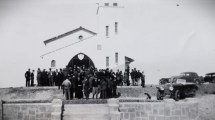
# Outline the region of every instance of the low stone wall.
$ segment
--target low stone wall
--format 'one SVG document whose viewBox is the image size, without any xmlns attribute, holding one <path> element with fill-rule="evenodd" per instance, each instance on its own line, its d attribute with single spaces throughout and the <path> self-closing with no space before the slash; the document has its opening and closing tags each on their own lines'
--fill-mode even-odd
<svg viewBox="0 0 215 120">
<path fill-rule="evenodd" d="M 144 88 L 143 88 L 140 86 L 117 86 L 117 93 L 118 91 L 121 95 L 120 98 L 146 98 L 146 95 L 143 93 L 147 93 L 151 95 L 152 96 L 156 96 L 157 90 L 155 86 L 147 86 Z"/>
<path fill-rule="evenodd" d="M 52 102 L 45 100 L 46 101 L 40 100 L 21 100 L 7 101 L 3 101 L 3 120 L 59 120 L 61 119 L 62 109 L 62 100 L 58 99 L 54 99 Z M 1 117 L 0 119 L 1 120 Z"/>
<path fill-rule="evenodd" d="M 198 116 L 198 103 L 194 102 L 190 103 L 184 102 L 177 102 L 169 100 L 165 100 L 167 101 L 159 102 L 121 102 L 119 106 L 121 120 L 196 120 Z"/>
<path fill-rule="evenodd" d="M 188 102 L 180 101 L 176 102 L 172 99 L 168 99 L 163 101 L 146 101 L 139 99 L 119 99 L 109 99 L 108 98 L 107 103 L 109 107 L 110 117 L 111 120 L 197 120 L 199 116 L 198 117 L 199 110 L 198 112 L 199 103 L 195 102 Z M 62 120 L 63 106 L 63 102 L 59 99 L 55 99 L 51 102 L 47 103 L 41 103 L 46 101 L 15 101 L 3 102 L 3 120 Z M 38 102 L 40 103 L 35 103 Z M 2 119 L 1 117 L 0 120 Z"/>
<path fill-rule="evenodd" d="M 17 103 L 19 104 L 4 104 L 3 107 L 3 120 L 36 120 L 40 119 L 41 120 L 51 120 L 51 103 L 21 103 L 23 104 Z"/>
</svg>

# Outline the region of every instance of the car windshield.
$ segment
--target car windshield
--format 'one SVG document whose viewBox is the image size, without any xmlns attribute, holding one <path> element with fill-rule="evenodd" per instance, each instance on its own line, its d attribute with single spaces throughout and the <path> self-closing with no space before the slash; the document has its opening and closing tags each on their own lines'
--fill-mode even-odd
<svg viewBox="0 0 215 120">
<path fill-rule="evenodd" d="M 176 77 L 172 77 L 169 79 L 170 83 L 175 83 L 177 79 Z"/>
<path fill-rule="evenodd" d="M 181 73 L 180 76 L 192 76 L 194 77 L 199 76 L 195 73 Z"/>
<path fill-rule="evenodd" d="M 206 77 L 215 77 L 215 74 L 206 74 Z"/>
<path fill-rule="evenodd" d="M 181 73 L 180 76 L 190 76 L 190 74 L 186 73 Z"/>
</svg>

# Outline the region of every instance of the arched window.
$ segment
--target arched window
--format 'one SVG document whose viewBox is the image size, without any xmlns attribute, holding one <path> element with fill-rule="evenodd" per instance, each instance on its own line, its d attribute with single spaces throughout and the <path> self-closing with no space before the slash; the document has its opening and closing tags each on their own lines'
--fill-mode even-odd
<svg viewBox="0 0 215 120">
<path fill-rule="evenodd" d="M 106 68 L 109 68 L 109 57 L 107 55 L 106 60 Z"/>
<path fill-rule="evenodd" d="M 118 32 L 118 22 L 115 22 L 115 34 L 119 33 Z"/>
<path fill-rule="evenodd" d="M 106 26 L 106 36 L 108 39 L 109 35 L 109 26 Z"/>
<path fill-rule="evenodd" d="M 51 67 L 56 67 L 56 62 L 57 61 L 53 60 L 51 62 Z"/>
<path fill-rule="evenodd" d="M 118 64 L 118 52 L 115 52 L 115 62 L 117 66 Z"/>
</svg>

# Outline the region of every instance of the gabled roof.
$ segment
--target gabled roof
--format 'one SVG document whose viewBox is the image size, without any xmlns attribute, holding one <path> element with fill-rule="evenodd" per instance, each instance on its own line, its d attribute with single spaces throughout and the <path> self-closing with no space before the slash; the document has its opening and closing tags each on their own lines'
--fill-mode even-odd
<svg viewBox="0 0 215 120">
<path fill-rule="evenodd" d="M 52 42 L 64 37 L 65 37 L 71 34 L 75 33 L 79 31 L 84 31 L 93 35 L 96 35 L 96 33 L 84 28 L 80 26 L 80 27 L 71 31 L 65 33 L 57 36 L 44 41 L 44 43 L 45 45 Z"/>
</svg>

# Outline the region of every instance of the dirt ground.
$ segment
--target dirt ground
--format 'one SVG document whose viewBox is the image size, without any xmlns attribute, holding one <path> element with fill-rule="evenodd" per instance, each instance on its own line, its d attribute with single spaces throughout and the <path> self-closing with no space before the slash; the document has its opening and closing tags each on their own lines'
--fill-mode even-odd
<svg viewBox="0 0 215 120">
<path fill-rule="evenodd" d="M 35 88 L 37 87 L 31 88 L 27 88 L 19 87 L 17 88 L 0 88 L 0 100 L 11 100 L 15 99 L 18 100 L 22 99 L 29 100 L 27 99 L 34 100 L 51 100 L 55 98 L 65 99 L 62 93 L 62 90 L 58 90 L 57 87 L 51 87 Z M 193 98 L 187 98 L 180 101 L 191 102 L 193 102 L 194 101 L 199 103 L 199 115 L 198 120 L 215 120 L 215 84 L 211 85 L 203 85 L 199 86 L 199 90 L 197 91 L 197 95 Z M 150 90 L 147 91 L 152 91 L 153 93 L 151 93 L 152 97 L 152 99 L 156 99 L 156 96 L 153 94 L 156 90 L 155 86 L 151 86 L 151 85 L 147 87 L 151 89 Z M 152 89 L 153 87 L 154 89 L 153 91 Z M 147 88 L 146 86 L 145 90 Z"/>
<path fill-rule="evenodd" d="M 210 95 L 206 94 L 208 95 L 201 95 L 197 96 L 194 98 L 183 99 L 185 100 L 183 101 L 190 102 L 194 101 L 199 103 L 199 115 L 198 120 L 215 120 L 215 95 Z"/>
</svg>

